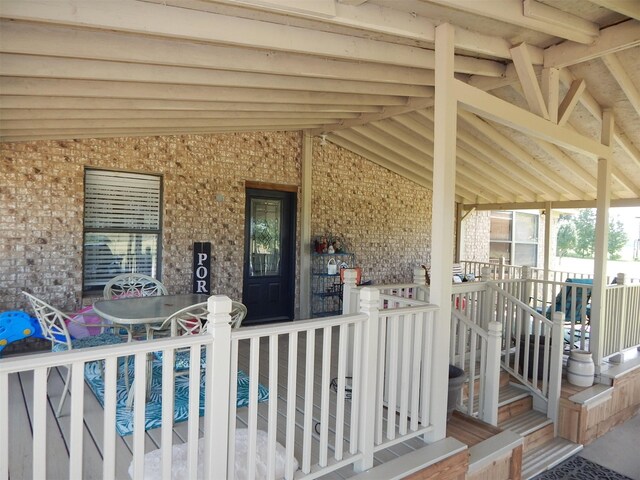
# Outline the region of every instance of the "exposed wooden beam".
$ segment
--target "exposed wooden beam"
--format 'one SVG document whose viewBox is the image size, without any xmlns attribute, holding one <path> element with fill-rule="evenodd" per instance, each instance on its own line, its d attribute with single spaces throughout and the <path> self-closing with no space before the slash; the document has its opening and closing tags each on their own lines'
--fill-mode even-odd
<svg viewBox="0 0 640 480">
<path fill-rule="evenodd" d="M 83 2 L 79 0 L 67 0 L 50 3 L 33 0 L 4 0 L 0 12 L 2 18 L 16 19 L 37 22 L 59 23 L 73 26 L 106 30 L 121 30 L 140 34 L 228 45 L 322 56 L 331 58 L 433 69 L 435 64 L 435 55 L 433 51 L 409 46 L 291 26 L 156 4 L 126 0 L 112 0 L 108 2 Z M 505 68 L 497 62 L 461 56 L 456 58 L 456 71 L 473 74 L 481 68 L 485 74 L 500 76 Z"/>
<path fill-rule="evenodd" d="M 170 84 L 252 88 L 263 88 L 279 90 L 308 90 L 321 92 L 354 93 L 366 92 L 372 94 L 426 97 L 433 97 L 433 87 L 344 80 L 317 78 L 308 78 L 284 75 L 238 72 L 171 66 L 145 65 L 120 62 L 107 62 L 103 61 L 0 53 L 0 61 L 3 76 L 89 80 L 96 80 Z"/>
<path fill-rule="evenodd" d="M 473 153 L 475 157 L 496 169 L 509 173 L 515 181 L 529 191 L 538 193 L 545 197 L 552 198 L 558 194 L 540 175 L 533 175 L 529 165 L 521 163 L 516 158 L 516 162 L 500 153 L 493 145 L 489 145 L 467 131 L 460 122 L 458 125 L 457 137 L 459 141 L 468 146 Z M 406 123 L 408 127 L 421 131 L 425 130 L 427 131 L 431 128 L 430 124 L 421 124 L 415 121 L 407 115 L 394 118 L 395 121 Z M 418 112 L 433 122 L 433 112 L 429 110 Z M 465 113 L 459 111 L 459 115 Z"/>
<path fill-rule="evenodd" d="M 565 125 L 579 100 L 586 87 L 586 83 L 581 79 L 573 81 L 568 91 L 558 109 L 558 125 Z"/>
<path fill-rule="evenodd" d="M 315 135 L 333 131 L 345 130 L 355 126 L 362 125 L 372 122 L 381 120 L 417 110 L 429 107 L 433 105 L 433 98 L 412 98 L 407 101 L 406 105 L 391 107 L 386 107 L 379 113 L 364 114 L 357 118 L 344 120 L 338 123 L 324 126 L 321 130 L 312 132 Z"/>
<path fill-rule="evenodd" d="M 119 109 L 108 110 L 56 109 L 1 109 L 0 114 L 2 121 L 13 120 L 54 120 L 77 119 L 182 119 L 209 119 L 232 118 L 243 119 L 256 118 L 293 119 L 297 118 L 304 119 L 316 118 L 331 121 L 336 121 L 341 118 L 356 118 L 358 113 L 333 112 L 262 111 L 258 110 L 253 111 L 217 110 L 131 110 Z"/>
<path fill-rule="evenodd" d="M 36 109 L 40 110 L 53 109 L 130 110 L 146 110 L 169 111 L 183 110 L 196 111 L 245 111 L 298 112 L 338 112 L 371 113 L 380 112 L 383 108 L 374 105 L 305 104 L 244 102 L 175 100 L 171 99 L 135 99 L 70 97 L 15 96 L 3 94 L 0 98 L 0 109 Z"/>
<path fill-rule="evenodd" d="M 602 57 L 602 60 L 621 88 L 638 115 L 640 115 L 640 93 L 629 76 L 624 67 L 615 54 L 610 54 Z"/>
<path fill-rule="evenodd" d="M 473 208 L 479 211 L 496 210 L 539 210 L 544 209 L 547 202 L 538 201 L 540 202 L 524 202 L 484 204 L 480 203 L 469 203 L 462 205 L 465 210 Z M 553 209 L 571 209 L 596 208 L 596 199 L 589 200 L 553 201 Z M 639 198 L 619 199 L 612 199 L 610 203 L 612 208 L 630 207 L 640 207 L 640 196 Z"/>
<path fill-rule="evenodd" d="M 543 97 L 546 103 L 550 121 L 557 123 L 558 121 L 559 96 L 560 74 L 559 69 L 555 68 L 544 68 L 542 71 L 542 76 L 541 80 L 542 92 Z"/>
<path fill-rule="evenodd" d="M 572 21 L 567 19 L 570 25 L 558 25 L 554 23 L 524 16 L 522 0 L 503 0 L 499 1 L 483 0 L 470 1 L 466 0 L 428 0 L 428 3 L 449 7 L 461 11 L 515 25 L 524 28 L 541 32 L 583 44 L 591 44 L 595 38 L 591 29 L 585 29 L 581 27 L 582 23 L 576 19 Z"/>
<path fill-rule="evenodd" d="M 289 11 L 284 19 L 279 13 L 277 8 L 269 8 L 267 2 L 260 2 L 259 8 L 264 12 L 268 12 L 273 15 L 265 20 L 283 24 L 290 24 L 313 29 L 318 27 L 318 22 L 324 24 L 326 30 L 330 28 L 340 33 L 347 32 L 355 36 L 373 38 L 393 42 L 432 48 L 435 40 L 435 23 L 429 18 L 415 12 L 405 11 L 380 5 L 360 5 L 356 6 L 342 2 L 334 3 L 335 13 L 331 16 L 299 11 Z M 456 31 L 456 49 L 497 58 L 510 59 L 509 49 L 511 45 L 508 41 L 500 37 L 483 34 L 459 27 Z M 213 3 L 206 0 L 150 0 L 155 3 L 159 3 L 200 10 L 220 13 L 220 4 L 238 7 L 237 0 L 217 0 Z M 534 61 L 541 64 L 543 60 L 542 50 L 535 53 Z"/>
<path fill-rule="evenodd" d="M 572 185 L 566 183 L 557 173 L 546 167 L 540 162 L 535 159 L 518 145 L 500 132 L 488 123 L 469 112 L 459 111 L 459 115 L 464 121 L 490 139 L 517 159 L 524 166 L 544 178 L 545 183 L 549 184 L 558 192 L 565 192 L 570 195 L 575 199 L 582 199 L 586 196 L 584 192 Z"/>
<path fill-rule="evenodd" d="M 591 156 L 607 156 L 609 148 L 592 139 L 570 131 L 498 98 L 466 84 L 456 79 L 455 82 L 458 101 L 467 110 L 471 111 L 498 123 L 558 145 L 573 151 Z"/>
<path fill-rule="evenodd" d="M 343 80 L 366 81 L 374 79 L 378 82 L 418 85 L 433 85 L 434 79 L 433 71 L 419 68 L 385 65 L 368 62 L 352 62 L 315 57 L 308 55 L 197 43 L 182 40 L 143 36 L 120 32 L 80 30 L 62 26 L 33 24 L 1 20 L 0 25 L 2 35 L 1 52 L 68 58 L 79 58 L 159 65 L 190 67 L 243 72 L 249 72 Z"/>
<path fill-rule="evenodd" d="M 528 104 L 531 112 L 544 118 L 549 120 L 549 115 L 536 74 L 532 64 L 527 45 L 523 43 L 511 49 L 513 61 L 525 95 Z"/>
<path fill-rule="evenodd" d="M 42 96 L 75 96 L 99 98 L 166 99 L 164 100 L 176 99 L 187 100 L 247 102 L 257 103 L 262 102 L 267 103 L 272 101 L 277 103 L 332 104 L 401 105 L 406 104 L 406 98 L 386 95 L 348 94 L 303 91 L 299 92 L 261 89 L 226 87 L 216 87 L 185 85 L 144 84 L 133 82 L 118 82 L 7 77 L 0 77 L 3 87 L 3 95 L 29 95 L 35 92 Z"/>
<path fill-rule="evenodd" d="M 631 19 L 622 23 L 600 30 L 600 34 L 598 38 L 590 44 L 582 45 L 578 43 L 570 42 L 564 42 L 547 48 L 544 52 L 544 66 L 559 68 L 569 66 L 640 45 L 640 23 L 636 20 Z"/>
<path fill-rule="evenodd" d="M 525 16 L 534 19 L 565 29 L 570 29 L 579 35 L 585 34 L 594 38 L 598 36 L 599 32 L 599 27 L 596 23 L 586 20 L 581 17 L 571 14 L 559 9 L 542 3 L 536 0 L 523 0 L 523 12 Z"/>
<path fill-rule="evenodd" d="M 601 6 L 605 8 L 622 14 L 626 16 L 640 20 L 640 3 L 636 0 L 588 0 L 591 2 Z"/>
</svg>

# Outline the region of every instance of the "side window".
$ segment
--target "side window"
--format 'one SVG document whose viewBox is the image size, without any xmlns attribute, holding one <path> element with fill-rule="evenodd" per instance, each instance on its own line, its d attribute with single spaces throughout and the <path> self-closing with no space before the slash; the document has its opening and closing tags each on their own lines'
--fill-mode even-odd
<svg viewBox="0 0 640 480">
<path fill-rule="evenodd" d="M 87 292 L 101 291 L 106 283 L 116 275 L 129 272 L 143 273 L 158 279 L 160 272 L 161 224 L 161 177 L 156 175 L 86 169 L 85 175 L 83 291 Z"/>
</svg>

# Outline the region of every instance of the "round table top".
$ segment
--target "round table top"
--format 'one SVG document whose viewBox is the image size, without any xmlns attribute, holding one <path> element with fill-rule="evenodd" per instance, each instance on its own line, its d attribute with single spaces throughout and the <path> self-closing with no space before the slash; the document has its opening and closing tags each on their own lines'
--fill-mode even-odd
<svg viewBox="0 0 640 480">
<path fill-rule="evenodd" d="M 94 303 L 93 307 L 95 312 L 100 316 L 115 323 L 126 324 L 144 324 L 155 323 L 163 321 L 171 315 L 184 308 L 199 303 L 206 302 L 210 295 L 203 294 L 182 294 L 180 295 L 170 295 L 139 297 L 131 297 L 108 300 L 101 300 Z"/>
</svg>

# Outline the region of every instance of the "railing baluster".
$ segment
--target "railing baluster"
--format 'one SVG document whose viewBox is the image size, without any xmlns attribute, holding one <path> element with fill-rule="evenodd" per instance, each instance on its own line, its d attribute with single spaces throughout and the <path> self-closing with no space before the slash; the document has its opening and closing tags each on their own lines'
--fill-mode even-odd
<svg viewBox="0 0 640 480">
<path fill-rule="evenodd" d="M 339 461 L 343 459 L 344 427 L 345 407 L 346 397 L 345 393 L 347 353 L 348 337 L 349 329 L 347 325 L 340 325 L 339 330 L 338 359 L 338 370 L 336 400 L 336 414 L 335 437 L 335 445 L 334 458 Z"/>
<path fill-rule="evenodd" d="M 302 470 L 305 474 L 311 472 L 311 452 L 313 441 L 313 416 L 315 369 L 315 329 L 306 330 L 306 354 L 305 377 L 305 392 L 303 436 L 303 447 Z"/>
<path fill-rule="evenodd" d="M 196 346 L 191 346 L 189 357 L 189 380 L 188 419 L 188 450 L 187 454 L 188 478 L 197 478 L 198 453 L 199 419 L 200 391 L 200 381 L 201 377 L 200 370 L 201 348 Z"/>
<path fill-rule="evenodd" d="M 401 378 L 400 389 L 399 431 L 400 435 L 406 435 L 407 431 L 408 418 L 409 396 L 410 362 L 412 349 L 411 348 L 411 342 L 413 327 L 415 320 L 415 315 L 403 315 L 401 326 L 403 331 L 402 346 Z"/>
<path fill-rule="evenodd" d="M 70 434 L 71 438 L 69 446 L 69 467 L 71 479 L 83 478 L 83 440 L 84 418 L 84 387 L 85 383 L 84 374 L 85 365 L 82 361 L 73 363 L 71 367 L 72 371 L 71 386 L 70 390 L 71 396 L 71 412 L 73 412 L 70 419 Z M 46 373 L 39 378 L 46 379 Z M 44 434 L 44 428 L 40 431 Z"/>
<path fill-rule="evenodd" d="M 9 400 L 9 373 L 0 372 L 0 445 L 5 445 L 5 447 L 0 449 L 0 480 L 8 480 L 9 476 Z"/>
<path fill-rule="evenodd" d="M 289 334 L 289 342 L 287 382 L 287 407 L 286 430 L 286 459 L 285 478 L 292 479 L 294 471 L 294 458 L 296 418 L 296 397 L 298 334 L 296 331 Z"/>
<path fill-rule="evenodd" d="M 278 404 L 279 400 L 278 395 L 278 373 L 279 367 L 278 363 L 279 353 L 279 337 L 276 333 L 269 336 L 269 394 L 268 417 L 268 430 L 267 434 L 268 438 L 267 476 L 267 480 L 275 480 L 275 461 L 276 439 L 278 423 Z"/>
<path fill-rule="evenodd" d="M 418 429 L 419 418 L 420 384 L 420 378 L 422 342 L 422 336 L 423 328 L 426 318 L 427 313 L 423 312 L 417 315 L 415 325 L 415 329 L 413 337 L 413 356 L 412 365 L 411 388 L 411 404 L 410 411 L 411 421 L 410 428 L 413 432 Z"/>
<path fill-rule="evenodd" d="M 46 429 L 47 407 L 47 368 L 39 368 L 34 370 L 33 387 L 33 453 L 33 479 L 43 479 L 47 478 L 46 469 L 47 451 L 46 453 L 47 440 Z M 8 443 L 6 443 L 1 449 L 8 449 Z M 72 364 L 67 367 L 72 369 Z M 85 378 L 83 373 L 80 378 Z M 71 400 L 75 400 L 75 396 Z M 75 412 L 72 408 L 71 412 Z"/>
<path fill-rule="evenodd" d="M 175 394 L 174 393 L 175 351 L 173 348 L 166 348 L 162 350 L 162 409 L 161 413 L 162 417 L 161 447 L 162 451 L 162 476 L 163 480 L 171 480 L 172 476 L 172 462 L 174 403 Z M 114 383 L 114 398 L 115 396 L 115 381 Z M 115 414 L 115 402 L 114 404 L 114 416 Z M 124 361 L 128 361 L 127 356 Z"/>
<path fill-rule="evenodd" d="M 321 384 L 321 401 L 320 430 L 319 463 L 320 467 L 326 467 L 328 460 L 328 447 L 329 425 L 329 400 L 331 376 L 330 367 L 331 367 L 332 327 L 327 327 L 323 329 L 322 379 Z"/>
<path fill-rule="evenodd" d="M 260 350 L 260 337 L 252 337 L 250 343 L 249 391 L 248 426 L 248 432 L 247 467 L 247 476 L 249 480 L 256 479 L 256 462 L 258 419 L 258 390 Z"/>
</svg>

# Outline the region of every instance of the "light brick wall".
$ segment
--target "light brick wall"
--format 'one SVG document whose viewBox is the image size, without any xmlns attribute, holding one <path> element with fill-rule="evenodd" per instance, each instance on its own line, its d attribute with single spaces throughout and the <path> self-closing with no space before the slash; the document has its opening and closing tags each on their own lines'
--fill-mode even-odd
<svg viewBox="0 0 640 480">
<path fill-rule="evenodd" d="M 82 303 L 82 266 L 83 174 L 85 166 L 163 175 L 163 225 L 162 279 L 171 293 L 187 293 L 191 287 L 192 243 L 196 241 L 212 241 L 212 290 L 238 299 L 242 298 L 242 283 L 245 195 L 245 181 L 300 186 L 301 136 L 299 132 L 252 133 L 0 143 L 0 311 L 27 308 L 19 291 L 27 289 L 65 310 L 73 310 Z M 413 266 L 429 260 L 431 192 L 330 143 L 322 150 L 316 141 L 313 173 L 312 236 L 331 232 L 342 235 L 350 241 L 367 278 L 377 282 L 409 281 Z M 221 203 L 215 199 L 217 195 L 225 196 Z"/>
<path fill-rule="evenodd" d="M 464 226 L 464 242 L 461 256 L 461 260 L 484 262 L 488 262 L 490 255 L 490 211 L 474 211 L 466 217 L 463 222 Z"/>
<path fill-rule="evenodd" d="M 351 152 L 329 143 L 321 147 L 317 141 L 314 145 L 313 172 L 313 199 L 311 229 L 312 238 L 333 235 L 344 237 L 351 252 L 355 254 L 357 265 L 363 267 L 363 280 L 371 280 L 375 283 L 394 283 L 411 281 L 414 267 L 430 262 L 431 224 L 431 191 L 370 162 Z"/>
</svg>

